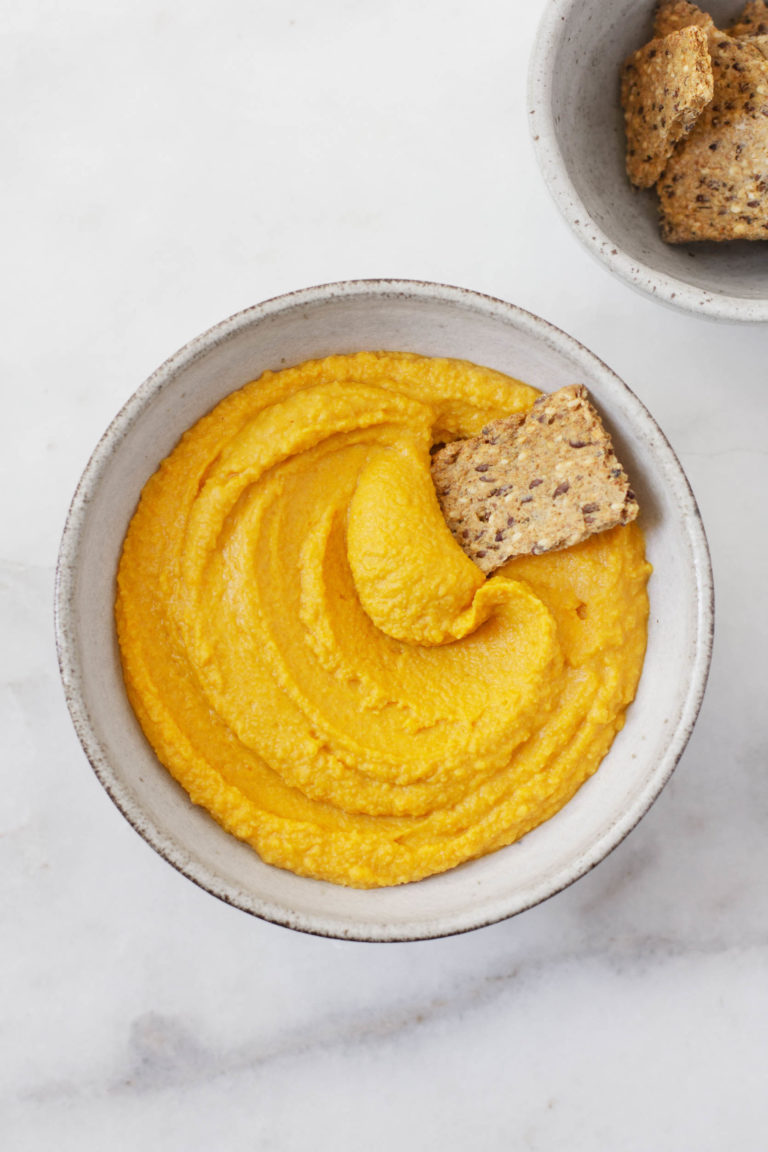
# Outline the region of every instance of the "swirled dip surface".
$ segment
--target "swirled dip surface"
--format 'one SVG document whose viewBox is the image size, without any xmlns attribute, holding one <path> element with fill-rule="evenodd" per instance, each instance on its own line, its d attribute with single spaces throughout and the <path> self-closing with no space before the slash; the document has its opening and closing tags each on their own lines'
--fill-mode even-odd
<svg viewBox="0 0 768 1152">
<path fill-rule="evenodd" d="M 127 692 L 148 739 L 169 771 L 227 830 L 251 844 L 265 861 L 301 874 L 359 887 L 393 885 L 422 878 L 507 845 L 558 811 L 597 768 L 621 725 L 642 669 L 648 612 L 643 537 L 635 523 L 615 529 L 564 551 L 513 560 L 488 580 L 455 543 L 440 512 L 430 475 L 430 446 L 439 440 L 475 435 L 488 420 L 531 407 L 537 392 L 517 381 L 467 363 L 402 354 L 361 354 L 328 358 L 265 376 L 225 399 L 189 431 L 147 484 L 127 535 L 119 570 L 116 614 Z"/>
</svg>

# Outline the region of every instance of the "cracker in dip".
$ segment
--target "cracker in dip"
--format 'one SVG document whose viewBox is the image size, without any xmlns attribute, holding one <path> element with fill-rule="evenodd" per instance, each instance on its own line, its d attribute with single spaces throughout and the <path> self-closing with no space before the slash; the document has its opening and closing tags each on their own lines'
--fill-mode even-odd
<svg viewBox="0 0 768 1152">
<path fill-rule="evenodd" d="M 491 573 L 515 556 L 536 555 L 573 546 L 595 534 L 636 519 L 639 507 L 626 474 L 616 457 L 611 440 L 582 385 L 572 385 L 539 397 L 527 415 L 515 415 L 487 424 L 480 436 L 446 445 L 433 455 L 432 475 L 446 522 L 462 548 L 485 573 Z"/>
</svg>

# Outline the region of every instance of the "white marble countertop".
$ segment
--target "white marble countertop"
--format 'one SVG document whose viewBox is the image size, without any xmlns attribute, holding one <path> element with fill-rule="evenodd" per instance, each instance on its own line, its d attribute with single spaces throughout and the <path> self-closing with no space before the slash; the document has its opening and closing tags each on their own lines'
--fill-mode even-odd
<svg viewBox="0 0 768 1152">
<path fill-rule="evenodd" d="M 146 1149 L 508 1149 L 750 1152 L 768 1147 L 768 793 L 766 451 L 768 440 L 768 326 L 727 326 L 669 311 L 618 282 L 577 244 L 543 189 L 527 135 L 524 75 L 542 0 L 465 0 L 189 0 L 38 0 L 5 7 L 2 118 L 3 403 L 5 414 L 0 545 L 3 783 L 0 810 L 0 1139 L 7 1152 Z M 443 280 L 509 299 L 564 327 L 608 362 L 646 402 L 682 459 L 700 503 L 712 548 L 717 594 L 717 635 L 709 688 L 697 728 L 674 778 L 650 813 L 610 858 L 569 890 L 513 920 L 454 939 L 386 946 L 335 942 L 291 933 L 221 904 L 166 865 L 129 827 L 95 780 L 72 730 L 58 681 L 52 630 L 53 567 L 68 501 L 92 447 L 118 408 L 152 369 L 194 334 L 241 308 L 286 290 L 335 279 L 380 276 Z"/>
</svg>

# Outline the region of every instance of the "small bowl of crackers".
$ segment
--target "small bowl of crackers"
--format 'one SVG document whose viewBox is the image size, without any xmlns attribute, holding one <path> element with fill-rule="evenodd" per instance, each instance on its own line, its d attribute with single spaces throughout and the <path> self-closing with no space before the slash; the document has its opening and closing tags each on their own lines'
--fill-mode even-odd
<svg viewBox="0 0 768 1152">
<path fill-rule="evenodd" d="M 634 0 L 550 0 L 539 30 L 529 76 L 530 122 L 537 157 L 547 185 L 563 215 L 586 247 L 627 283 L 671 305 L 719 320 L 765 322 L 768 316 L 768 0 L 704 0 L 701 7 L 686 0 L 639 3 Z"/>
</svg>

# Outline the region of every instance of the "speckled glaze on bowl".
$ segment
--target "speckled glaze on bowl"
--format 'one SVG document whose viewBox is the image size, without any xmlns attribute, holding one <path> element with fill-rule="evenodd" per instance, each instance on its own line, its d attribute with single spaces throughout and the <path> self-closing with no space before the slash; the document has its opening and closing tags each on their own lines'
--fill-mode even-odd
<svg viewBox="0 0 768 1152">
<path fill-rule="evenodd" d="M 672 306 L 717 319 L 735 321 L 768 321 L 768 242 L 701 243 L 677 246 L 665 244 L 660 238 L 655 193 L 631 187 L 624 169 L 624 135 L 619 93 L 619 71 L 623 60 L 651 38 L 654 0 L 547 0 L 531 61 L 529 77 L 529 122 L 539 165 L 547 185 L 565 219 L 588 249 L 630 285 Z M 701 4 L 723 27 L 744 5 L 737 0 L 702 0 Z"/>
<path fill-rule="evenodd" d="M 167 861 L 212 894 L 248 912 L 284 926 L 333 937 L 373 941 L 424 939 L 470 930 L 509 917 L 549 897 L 584 874 L 616 846 L 644 814 L 667 781 L 688 740 L 700 706 L 710 659 L 713 613 L 711 570 L 705 536 L 693 495 L 673 451 L 645 408 L 615 374 L 570 336 L 511 304 L 454 287 L 405 281 L 359 281 L 311 288 L 262 303 L 221 323 L 183 348 L 154 373 L 125 405 L 97 445 L 74 496 L 61 543 L 56 590 L 57 647 L 66 697 L 80 741 L 101 783 L 131 824 Z M 559 814 L 516 844 L 443 874 L 400 887 L 365 892 L 304 878 L 265 864 L 251 848 L 232 837 L 192 802 L 155 758 L 128 703 L 123 684 L 113 616 L 116 569 L 125 532 L 144 483 L 187 428 L 225 396 L 266 370 L 333 353 L 365 349 L 397 350 L 463 358 L 509 373 L 547 391 L 577 380 L 586 384 L 610 427 L 641 504 L 649 558 L 653 564 L 648 652 L 639 690 L 623 728 L 599 770 Z"/>
</svg>

